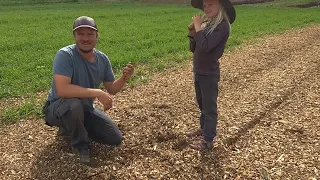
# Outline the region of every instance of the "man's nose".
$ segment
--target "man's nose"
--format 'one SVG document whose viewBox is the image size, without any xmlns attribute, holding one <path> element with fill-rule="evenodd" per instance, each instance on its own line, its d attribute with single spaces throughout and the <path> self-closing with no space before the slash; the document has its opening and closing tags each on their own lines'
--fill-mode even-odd
<svg viewBox="0 0 320 180">
<path fill-rule="evenodd" d="M 89 36 L 88 35 L 84 35 L 83 38 L 84 42 L 85 41 L 89 40 Z"/>
</svg>

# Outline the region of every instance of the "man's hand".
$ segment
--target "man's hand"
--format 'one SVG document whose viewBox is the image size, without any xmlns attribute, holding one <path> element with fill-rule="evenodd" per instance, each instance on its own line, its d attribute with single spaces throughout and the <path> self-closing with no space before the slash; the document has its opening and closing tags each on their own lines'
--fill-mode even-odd
<svg viewBox="0 0 320 180">
<path fill-rule="evenodd" d="M 104 111 L 109 110 L 112 106 L 112 100 L 108 93 L 104 92 L 102 92 L 100 96 L 97 97 L 100 102 L 103 106 L 104 107 Z"/>
<path fill-rule="evenodd" d="M 201 29 L 201 25 L 203 21 L 200 15 L 195 15 L 192 17 L 193 23 L 195 28 L 194 28 L 196 32 L 200 31 Z"/>
<path fill-rule="evenodd" d="M 129 64 L 127 64 L 125 68 L 123 70 L 123 75 L 122 76 L 125 80 L 126 81 L 133 75 L 134 71 L 134 64 L 133 66 L 130 62 Z"/>
</svg>

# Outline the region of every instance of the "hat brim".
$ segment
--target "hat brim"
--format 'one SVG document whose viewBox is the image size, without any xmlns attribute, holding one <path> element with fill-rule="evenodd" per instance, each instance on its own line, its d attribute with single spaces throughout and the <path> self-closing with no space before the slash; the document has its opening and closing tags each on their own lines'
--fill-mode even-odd
<svg viewBox="0 0 320 180">
<path fill-rule="evenodd" d="M 221 4 L 224 8 L 229 19 L 230 24 L 231 24 L 235 21 L 236 17 L 236 13 L 235 9 L 230 1 L 231 0 L 219 0 Z M 198 9 L 203 10 L 203 0 L 191 0 L 191 4 L 193 7 Z"/>
<path fill-rule="evenodd" d="M 87 27 L 95 30 L 98 31 L 98 29 L 92 26 L 88 25 L 82 25 L 78 26 L 72 30 L 75 31 L 75 30 L 80 28 L 83 27 Z"/>
</svg>

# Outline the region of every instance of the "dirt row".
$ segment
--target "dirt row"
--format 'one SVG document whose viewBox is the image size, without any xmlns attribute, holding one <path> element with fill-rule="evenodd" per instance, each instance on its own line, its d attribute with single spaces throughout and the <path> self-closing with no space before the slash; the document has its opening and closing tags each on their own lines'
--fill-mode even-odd
<svg viewBox="0 0 320 180">
<path fill-rule="evenodd" d="M 280 179 L 310 179 L 319 177 L 320 163 L 319 154 L 320 102 L 319 83 L 320 73 L 320 26 L 316 25 L 300 30 L 292 30 L 280 35 L 261 39 L 255 44 L 245 46 L 230 53 L 226 53 L 221 60 L 222 76 L 220 84 L 218 134 L 213 150 L 201 152 L 194 151 L 188 148 L 188 144 L 194 140 L 185 137 L 186 130 L 198 127 L 198 118 L 199 112 L 195 102 L 191 66 L 189 61 L 179 67 L 154 75 L 150 83 L 127 90 L 114 97 L 115 101 L 115 107 L 107 113 L 116 121 L 124 135 L 124 143 L 118 147 L 110 147 L 92 143 L 91 154 L 95 161 L 89 166 L 77 163 L 69 148 L 69 140 L 56 137 L 56 129 L 44 125 L 41 119 L 29 119 L 23 120 L 0 131 L 0 179 L 171 179 L 259 179 L 263 178 Z"/>
</svg>

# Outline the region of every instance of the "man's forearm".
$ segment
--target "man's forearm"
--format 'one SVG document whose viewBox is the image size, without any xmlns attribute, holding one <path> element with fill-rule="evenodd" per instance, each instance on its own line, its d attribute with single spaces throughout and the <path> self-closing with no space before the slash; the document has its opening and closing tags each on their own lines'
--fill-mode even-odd
<svg viewBox="0 0 320 180">
<path fill-rule="evenodd" d="M 68 84 L 58 89 L 57 87 L 57 94 L 59 97 L 68 98 L 95 98 L 101 95 L 102 92 L 103 94 L 103 91 L 99 89 L 96 89 L 86 88 L 79 86 L 71 84 Z"/>
<path fill-rule="evenodd" d="M 114 95 L 120 91 L 123 87 L 125 85 L 126 81 L 123 75 L 122 77 L 117 80 L 115 80 L 112 84 L 112 85 L 108 91 L 109 93 Z"/>
</svg>

